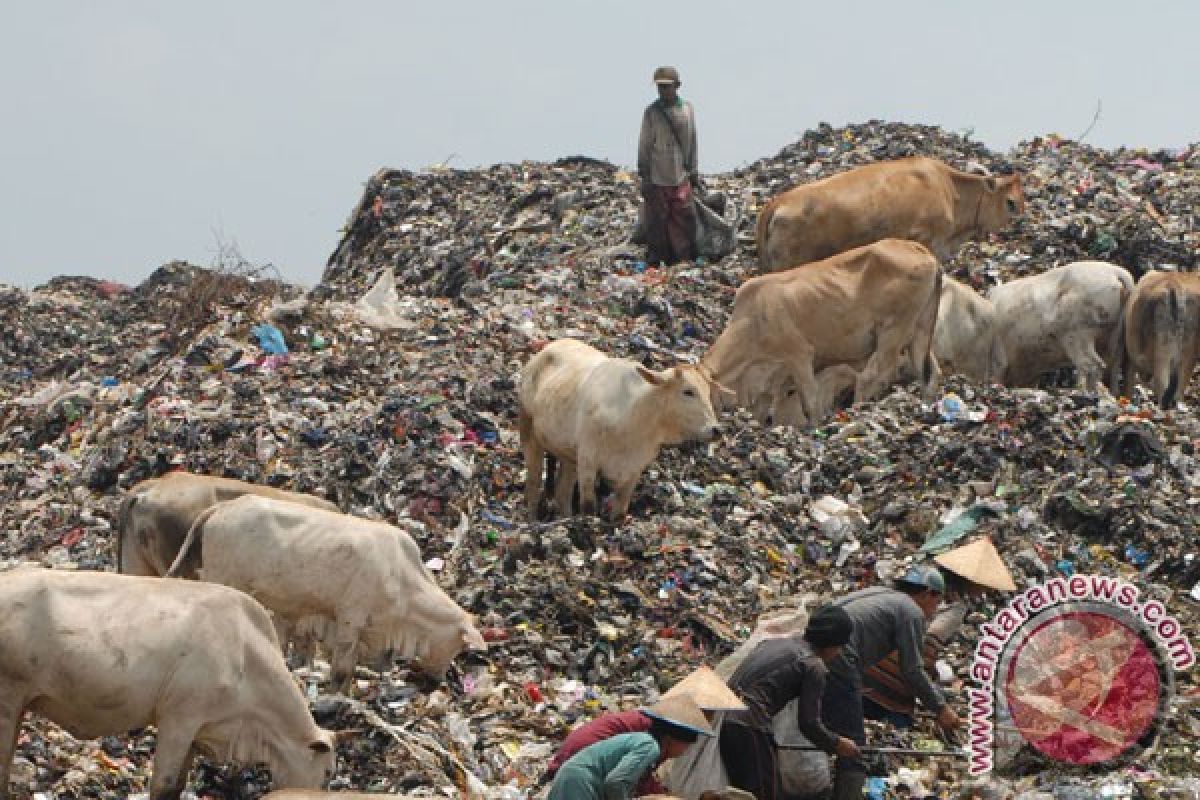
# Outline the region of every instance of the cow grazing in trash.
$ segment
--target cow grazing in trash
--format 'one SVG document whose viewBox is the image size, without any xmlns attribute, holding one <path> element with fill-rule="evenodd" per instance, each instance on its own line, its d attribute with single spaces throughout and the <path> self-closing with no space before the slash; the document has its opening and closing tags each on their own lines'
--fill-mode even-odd
<svg viewBox="0 0 1200 800">
<path fill-rule="evenodd" d="M 1200 354 L 1200 273 L 1148 272 L 1139 280 L 1126 306 L 1119 328 L 1119 335 L 1122 343 L 1119 362 L 1113 365 L 1110 374 L 1110 387 L 1114 394 L 1129 393 L 1136 377 L 1149 378 L 1155 401 L 1164 409 L 1173 408 L 1186 391 Z"/>
<path fill-rule="evenodd" d="M 191 568 L 203 580 L 238 588 L 255 598 L 273 613 L 283 648 L 290 640 L 302 648 L 314 637 L 330 652 L 334 687 L 347 693 L 360 658 L 371 660 L 382 669 L 396 656 L 415 659 L 426 673 L 440 678 L 456 656 L 465 649 L 487 649 L 470 615 L 458 606 L 440 587 L 422 561 L 418 546 L 406 532 L 387 524 L 249 494 L 203 511 L 189 532 L 169 575 Z"/>
<path fill-rule="evenodd" d="M 931 398 L 939 383 L 939 370 L 931 348 L 942 278 L 936 258 L 922 245 L 911 241 L 885 240 L 806 266 L 749 279 L 738 290 L 729 322 L 702 360 L 715 379 L 744 397 L 746 375 L 761 376 L 764 363 L 782 372 L 773 380 L 776 409 L 788 402 L 780 390 L 791 382 L 798 392 L 805 418 L 817 421 L 827 410 L 829 387 L 822 387 L 817 375 L 831 366 L 850 365 L 857 372 L 828 374 L 834 388 L 853 374 L 855 404 L 873 398 L 893 381 L 901 366 L 901 354 L 907 349 L 910 370 L 923 382 L 925 395 Z"/>
<path fill-rule="evenodd" d="M 1008 386 L 1032 386 L 1041 375 L 1066 366 L 1075 367 L 1079 387 L 1093 390 L 1103 382 L 1106 359 L 1099 354 L 1105 352 L 1109 365 L 1118 357 L 1119 341 L 1117 333 L 1124 306 L 1135 285 L 1130 272 L 1117 265 L 1093 260 L 1071 263 L 993 287 L 987 295 L 994 308 L 1005 361 L 1001 380 Z"/>
<path fill-rule="evenodd" d="M 684 364 L 657 372 L 625 359 L 612 358 L 578 340 L 562 339 L 548 344 L 524 366 L 518 388 L 520 437 L 527 472 L 525 499 L 530 520 L 536 519 L 543 488 L 543 468 L 547 453 L 558 461 L 555 501 L 558 514 L 570 515 L 573 490 L 578 483 L 581 513 L 592 514 L 596 512 L 596 479 L 603 475 L 613 486 L 612 512 L 615 520 L 626 515 L 635 483 L 663 445 L 712 440 L 720 430 L 710 397 L 718 388 L 702 368 Z"/>
<path fill-rule="evenodd" d="M 909 239 L 927 246 L 942 262 L 951 259 L 966 240 L 1004 229 L 1012 219 L 1024 212 L 1024 196 L 1019 175 L 998 177 L 965 173 L 929 157 L 914 157 L 868 165 L 790 189 L 765 203 L 757 222 L 757 246 L 761 271 L 768 272 L 799 266 L 887 238 Z"/>
<path fill-rule="evenodd" d="M 118 511 L 117 552 L 118 571 L 125 574 L 163 577 L 174 560 L 190 528 L 201 512 L 220 502 L 251 494 L 287 501 L 315 508 L 337 511 L 337 507 L 328 501 L 312 496 L 226 478 L 182 472 L 174 472 L 139 483 L 129 490 Z M 195 577 L 185 573 L 182 577 Z"/>
<path fill-rule="evenodd" d="M 1133 278 L 1123 267 L 1103 262 L 1075 262 L 993 287 L 984 299 L 967 286 L 948 280 L 942 294 L 934 350 L 943 371 L 955 371 L 977 381 L 995 381 L 1011 386 L 1032 386 L 1043 375 L 1065 367 L 1074 367 L 1079 387 L 1094 390 L 1103 380 L 1104 368 L 1120 356 L 1119 320 L 1133 288 Z"/>
<path fill-rule="evenodd" d="M 959 374 L 979 383 L 999 382 L 1007 361 L 996 321 L 994 304 L 970 287 L 953 279 L 948 278 L 943 281 L 933 347 L 939 366 L 944 374 Z"/>
<path fill-rule="evenodd" d="M 23 714 L 29 710 L 54 722 L 78 738 L 100 738 L 151 725 L 157 727 L 157 741 L 149 790 L 152 800 L 180 797 L 194 755 L 248 765 L 263 763 L 270 767 L 276 787 L 320 788 L 332 777 L 335 760 L 335 735 L 316 726 L 304 698 L 283 661 L 267 611 L 247 595 L 222 586 L 93 572 L 71 572 L 24 568 L 0 575 L 0 732 L 0 798 L 8 798 L 8 776 Z"/>
</svg>

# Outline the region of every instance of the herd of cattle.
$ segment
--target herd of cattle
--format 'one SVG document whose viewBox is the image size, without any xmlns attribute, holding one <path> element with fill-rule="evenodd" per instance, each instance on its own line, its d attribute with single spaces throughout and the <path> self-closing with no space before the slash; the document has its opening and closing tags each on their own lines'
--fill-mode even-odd
<svg viewBox="0 0 1200 800">
<path fill-rule="evenodd" d="M 539 517 L 544 464 L 551 455 L 545 481 L 555 483 L 554 504 L 559 514 L 570 514 L 575 488 L 584 512 L 595 510 L 594 479 L 601 474 L 614 486 L 613 512 L 624 515 L 634 483 L 662 446 L 713 437 L 717 430 L 716 411 L 733 402 L 768 422 L 803 425 L 819 422 L 847 392 L 855 403 L 871 399 L 900 379 L 916 379 L 926 399 L 934 396 L 946 371 L 980 382 L 1029 387 L 1045 374 L 1071 366 L 1081 387 L 1095 390 L 1106 379 L 1112 393 L 1129 392 L 1135 380 L 1148 378 L 1157 403 L 1173 408 L 1186 388 L 1200 352 L 1200 274 L 1149 271 L 1136 283 L 1126 268 L 1103 262 L 1075 262 L 996 286 L 983 296 L 966 284 L 944 277 L 940 265 L 970 238 L 1000 231 L 1025 210 L 1020 176 L 997 177 L 962 172 L 933 159 L 920 157 L 869 165 L 792 189 L 771 199 L 759 213 L 756 244 L 764 273 L 740 285 L 726 327 L 698 363 L 656 372 L 627 360 L 609 358 L 576 340 L 558 340 L 529 360 L 519 383 L 520 431 L 528 478 L 526 500 L 531 519 Z"/>
<path fill-rule="evenodd" d="M 932 159 L 915 158 L 864 167 L 788 191 L 767 203 L 758 221 L 758 250 L 765 273 L 740 286 L 726 327 L 700 362 L 655 371 L 567 338 L 548 344 L 525 364 L 518 386 L 519 431 L 527 472 L 525 503 L 531 519 L 540 516 L 544 484 L 553 483 L 555 511 L 570 514 L 577 489 L 581 512 L 595 513 L 597 477 L 613 486 L 612 513 L 623 517 L 639 476 L 663 446 L 711 439 L 719 434 L 718 410 L 736 403 L 775 423 L 807 424 L 820 420 L 846 392 L 856 403 L 874 398 L 899 379 L 915 379 L 932 398 L 945 369 L 982 382 L 1028 385 L 1045 372 L 1074 366 L 1081 386 L 1096 387 L 1107 376 L 1114 393 L 1146 376 L 1160 405 L 1173 406 L 1187 385 L 1200 348 L 1200 275 L 1149 272 L 1138 283 L 1119 265 L 1081 261 L 995 287 L 985 296 L 943 275 L 939 265 L 971 237 L 999 231 L 1025 209 L 1020 178 L 963 173 Z M 79 737 L 94 738 L 155 724 L 159 733 L 150 790 L 153 799 L 179 797 L 196 753 L 221 761 L 267 764 L 278 787 L 320 788 L 334 770 L 335 736 L 316 726 L 284 657 L 310 661 L 318 644 L 329 657 L 335 689 L 349 691 L 357 664 L 387 665 L 394 656 L 408 657 L 433 675 L 442 675 L 460 651 L 487 647 L 471 617 L 438 586 L 411 537 L 399 527 L 346 515 L 320 498 L 215 477 L 173 473 L 132 487 L 118 511 L 117 574 L 18 569 L 0 579 L 0 800 L 8 797 L 9 771 L 25 711 L 45 716 Z"/>
</svg>

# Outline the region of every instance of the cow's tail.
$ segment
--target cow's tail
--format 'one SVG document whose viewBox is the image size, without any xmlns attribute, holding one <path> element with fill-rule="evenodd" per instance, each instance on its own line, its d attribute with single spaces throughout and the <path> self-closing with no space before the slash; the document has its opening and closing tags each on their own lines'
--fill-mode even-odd
<svg viewBox="0 0 1200 800">
<path fill-rule="evenodd" d="M 923 393 L 927 400 L 933 398 L 940 382 L 940 371 L 933 349 L 933 342 L 944 278 L 941 267 L 935 262 L 935 279 L 933 289 L 918 320 L 917 327 L 912 343 L 913 367 L 914 371 L 919 373 L 923 388 Z"/>
<path fill-rule="evenodd" d="M 778 205 L 778 196 L 767 201 L 760 211 L 756 225 L 756 241 L 757 255 L 761 272 L 765 273 L 771 271 L 772 267 L 768 254 L 768 240 L 770 225 Z"/>
<path fill-rule="evenodd" d="M 1186 295 L 1176 286 L 1171 286 L 1160 299 L 1153 312 L 1154 387 L 1164 387 L 1158 404 L 1165 409 L 1173 408 L 1178 398 L 1182 360 L 1181 345 L 1185 311 Z"/>
<path fill-rule="evenodd" d="M 1122 390 L 1122 384 L 1128 364 L 1128 358 L 1126 348 L 1126 313 L 1131 292 L 1129 288 L 1123 285 L 1121 289 L 1120 311 L 1118 317 L 1117 324 L 1113 326 L 1107 345 L 1107 352 L 1109 368 L 1109 391 L 1115 397 L 1119 397 Z"/>
<path fill-rule="evenodd" d="M 222 504 L 219 503 L 206 509 L 199 514 L 191 526 L 184 540 L 176 557 L 167 571 L 165 577 L 176 577 L 182 573 L 186 575 L 194 574 L 201 566 L 199 549 L 202 545 L 203 527 L 209 519 Z"/>
</svg>

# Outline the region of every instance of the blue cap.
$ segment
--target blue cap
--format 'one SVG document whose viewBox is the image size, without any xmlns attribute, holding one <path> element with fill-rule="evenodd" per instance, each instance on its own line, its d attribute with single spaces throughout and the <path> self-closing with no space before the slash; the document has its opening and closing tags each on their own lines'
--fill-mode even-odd
<svg viewBox="0 0 1200 800">
<path fill-rule="evenodd" d="M 926 588 L 940 594 L 944 594 L 946 589 L 945 580 L 939 570 L 934 567 L 914 565 L 900 578 L 899 582 Z"/>
</svg>

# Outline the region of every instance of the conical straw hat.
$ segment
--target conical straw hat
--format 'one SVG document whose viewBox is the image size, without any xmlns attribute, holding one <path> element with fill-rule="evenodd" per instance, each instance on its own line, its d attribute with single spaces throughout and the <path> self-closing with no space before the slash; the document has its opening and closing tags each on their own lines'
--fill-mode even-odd
<svg viewBox="0 0 1200 800">
<path fill-rule="evenodd" d="M 697 706 L 708 711 L 744 711 L 747 707 L 740 699 L 710 667 L 701 666 L 678 683 L 663 695 L 663 700 L 682 694 L 690 694 Z"/>
<path fill-rule="evenodd" d="M 665 697 L 653 706 L 643 710 L 646 715 L 686 730 L 692 731 L 700 735 L 711 736 L 715 735 L 703 712 L 690 695 L 680 694 L 669 698 Z"/>
<path fill-rule="evenodd" d="M 990 539 L 983 537 L 969 544 L 945 552 L 935 557 L 934 561 L 941 566 L 970 581 L 989 588 L 1006 591 L 1013 591 L 1017 588 L 1011 574 Z"/>
</svg>

